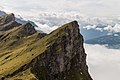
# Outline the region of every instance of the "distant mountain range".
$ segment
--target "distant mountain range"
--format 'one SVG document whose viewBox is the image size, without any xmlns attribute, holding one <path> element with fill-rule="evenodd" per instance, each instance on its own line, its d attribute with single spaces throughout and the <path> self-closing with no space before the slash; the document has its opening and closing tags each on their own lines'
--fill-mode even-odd
<svg viewBox="0 0 120 80">
<path fill-rule="evenodd" d="M 80 28 L 81 30 L 81 34 L 85 36 L 84 37 L 85 41 L 88 40 L 92 39 L 106 35 L 110 33 L 110 32 L 105 30 L 101 31 L 100 30 L 90 29 Z"/>
<path fill-rule="evenodd" d="M 112 33 L 114 34 L 105 35 L 97 38 L 89 39 L 91 40 L 86 40 L 85 42 L 89 44 L 97 44 L 104 45 L 109 48 L 120 49 L 120 33 Z"/>
<path fill-rule="evenodd" d="M 15 24 L 16 22 L 20 24 L 26 24 L 28 22 L 32 24 L 34 27 L 35 25 L 35 29 L 40 32 L 45 32 L 48 30 L 47 32 L 49 32 L 49 34 L 52 30 L 56 29 L 55 26 L 60 26 L 60 25 L 68 22 L 72 20 L 72 19 L 76 19 L 80 25 L 81 34 L 83 35 L 86 43 L 93 44 L 108 45 L 110 49 L 111 48 L 119 48 L 119 43 L 117 44 L 113 44 L 109 43 L 111 42 L 110 38 L 112 38 L 114 40 L 118 40 L 118 37 L 115 37 L 114 34 L 118 34 L 120 31 L 120 24 L 119 26 L 120 20 L 118 19 L 111 19 L 103 18 L 105 19 L 94 18 L 78 14 L 73 14 L 73 16 L 70 16 L 70 14 L 55 14 L 43 13 L 45 14 L 40 14 L 38 18 L 30 19 L 33 21 L 28 20 L 24 20 L 21 16 L 17 17 L 14 16 L 14 14 L 12 14 L 15 21 L 13 21 L 4 25 L 4 28 L 8 28 L 7 26 L 11 27 L 9 26 L 12 24 L 17 25 L 19 24 Z M 9 19 L 9 17 L 10 13 L 8 16 L 4 11 L 0 11 L 0 14 L 3 15 L 7 15 Z M 104 37 L 104 41 L 103 43 L 103 39 Z M 97 40 L 100 39 L 101 41 Z M 3 26 L 0 28 L 1 29 Z M 37 22 L 37 26 L 36 24 Z M 44 29 L 42 28 L 46 28 Z M 43 31 L 41 30 L 43 29 Z M 70 17 L 67 17 L 68 16 Z M 112 35 L 109 35 L 110 34 Z M 114 37 L 111 37 L 112 36 Z"/>
</svg>

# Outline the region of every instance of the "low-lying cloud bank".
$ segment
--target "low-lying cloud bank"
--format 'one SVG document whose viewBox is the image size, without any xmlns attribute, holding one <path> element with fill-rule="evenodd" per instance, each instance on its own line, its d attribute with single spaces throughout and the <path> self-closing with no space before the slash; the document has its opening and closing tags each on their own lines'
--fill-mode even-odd
<svg viewBox="0 0 120 80">
<path fill-rule="evenodd" d="M 90 73 L 92 76 L 94 80 L 119 80 L 120 78 L 120 50 L 111 49 L 107 49 L 106 47 L 99 45 L 93 45 L 85 44 L 85 47 L 87 55 L 87 59 Z"/>
<path fill-rule="evenodd" d="M 58 26 L 56 26 L 50 27 L 49 25 L 45 24 L 41 24 L 37 22 L 34 23 L 38 26 L 34 28 L 39 31 L 40 30 L 41 30 L 46 33 L 48 34 L 58 28 Z"/>
<path fill-rule="evenodd" d="M 38 28 L 36 29 L 39 29 L 47 33 L 49 33 L 62 25 L 66 23 L 70 22 L 74 20 L 77 20 L 79 24 L 81 29 L 101 31 L 101 32 L 106 31 L 107 31 L 111 33 L 112 32 L 117 33 L 115 32 L 120 32 L 120 22 L 118 18 L 105 18 L 93 17 L 87 16 L 83 14 L 76 12 L 48 12 L 38 11 L 40 12 L 36 12 L 38 13 L 34 15 L 33 14 L 29 14 L 29 16 L 27 13 L 23 15 L 18 15 L 16 12 L 15 15 L 18 19 L 21 19 L 27 21 L 29 20 L 34 22 L 34 23 L 38 25 Z M 5 12 L 1 11 L 0 10 L 0 15 L 1 15 Z"/>
<path fill-rule="evenodd" d="M 26 15 L 22 16 L 25 18 L 23 19 L 27 19 L 31 20 L 39 25 L 40 24 L 45 25 L 43 24 L 50 26 L 48 27 L 53 27 L 55 28 L 56 26 L 60 26 L 71 21 L 76 20 L 77 20 L 80 26 L 80 28 L 83 28 L 88 30 L 91 29 L 99 31 L 103 32 L 101 31 L 116 32 L 114 33 L 119 32 L 120 32 L 120 24 L 119 19 L 115 18 L 117 19 L 109 18 L 104 18 L 92 17 L 84 15 L 80 13 L 74 12 L 58 12 L 60 13 L 56 12 L 39 12 L 39 14 L 37 15 L 32 16 L 32 15 L 30 16 Z M 46 30 L 45 32 L 47 32 Z"/>
</svg>

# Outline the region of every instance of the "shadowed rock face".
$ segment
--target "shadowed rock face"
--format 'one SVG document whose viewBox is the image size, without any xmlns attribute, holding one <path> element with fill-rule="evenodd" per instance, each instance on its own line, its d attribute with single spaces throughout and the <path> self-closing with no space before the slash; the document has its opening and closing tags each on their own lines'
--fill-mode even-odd
<svg viewBox="0 0 120 80">
<path fill-rule="evenodd" d="M 8 73 L 0 71 L 5 74 L 0 76 L 4 76 L 0 79 L 10 80 L 19 79 L 24 80 L 26 76 L 28 80 L 92 80 L 88 72 L 88 68 L 86 64 L 86 56 L 85 51 L 83 45 L 84 40 L 83 39 L 82 35 L 80 34 L 79 27 L 77 21 L 74 21 L 67 24 L 66 24 L 54 31 L 49 34 L 41 33 L 35 34 L 37 33 L 32 25 L 29 23 L 26 24 L 19 27 L 21 28 L 17 29 L 12 29 L 15 31 L 11 31 L 14 32 L 17 30 L 16 33 L 17 34 L 21 33 L 17 36 L 19 37 L 20 36 L 19 40 L 23 44 L 17 45 L 16 44 L 15 48 L 18 49 L 18 53 L 14 52 L 14 48 L 11 48 L 13 53 L 12 56 L 15 54 L 19 55 L 17 57 L 21 59 L 21 61 L 17 61 L 19 62 L 15 65 L 18 67 L 14 67 L 14 71 L 9 68 Z M 22 47 L 26 46 L 24 50 L 24 47 L 22 51 L 21 47 L 19 50 L 19 46 L 22 46 Z M 27 36 L 29 37 L 21 37 L 20 35 Z M 27 77 L 28 74 L 31 74 L 32 76 Z M 10 33 L 10 37 L 12 37 L 12 33 Z M 22 59 L 24 59 L 25 60 L 21 63 Z M 8 51 L 10 52 L 6 54 L 10 54 L 12 52 Z M 18 64 L 20 64 L 20 66 L 18 66 L 16 65 Z M 15 64 L 14 63 L 10 65 L 10 66 Z M 3 66 L 7 64 L 6 62 Z M 30 70 L 28 73 L 27 70 Z M 3 50 L 3 52 L 5 48 L 6 49 L 5 47 Z M 6 55 L 5 53 L 3 56 Z M 12 44 L 15 45 L 15 44 L 16 43 Z M 13 60 L 15 59 L 14 57 Z M 15 36 L 17 35 L 13 35 Z M 12 39 L 14 39 L 13 37 Z M 22 41 L 20 40 L 24 40 Z M 26 43 L 25 41 L 26 39 Z M 29 44 L 28 42 L 29 40 Z M 29 58 L 29 62 L 28 60 Z M 16 42 L 17 44 L 17 41 Z M 23 56 L 24 55 L 26 56 Z M 9 72 L 10 71 L 12 72 Z M 29 78 L 31 79 L 28 79 Z"/>
<path fill-rule="evenodd" d="M 30 23 L 26 23 L 24 26 L 23 24 L 19 31 L 19 33 L 20 33 L 22 34 L 20 35 L 27 36 L 31 35 L 37 32 L 34 28 L 34 26 Z"/>
<path fill-rule="evenodd" d="M 55 41 L 53 45 L 49 46 L 45 52 L 34 60 L 34 64 L 32 68 L 33 73 L 41 80 L 92 80 L 88 72 L 88 69 L 86 63 L 86 55 L 83 46 L 83 38 L 81 34 L 79 32 L 79 26 L 76 21 L 69 23 L 63 26 L 65 28 L 62 28 L 59 32 L 54 35 L 54 37 L 58 37 L 60 39 Z M 63 36 L 59 35 L 64 31 L 65 32 Z M 55 40 L 50 40 L 49 40 L 48 44 L 53 41 Z"/>
<path fill-rule="evenodd" d="M 7 14 L 3 16 L 0 17 L 0 31 L 4 31 L 12 29 L 12 28 L 20 26 L 21 24 L 15 21 L 15 17 L 13 13 L 9 14 Z"/>
<path fill-rule="evenodd" d="M 5 24 L 6 24 L 12 21 L 15 21 L 15 18 L 13 13 L 9 14 L 4 15 L 6 16 L 2 16 L 1 21 Z"/>
</svg>

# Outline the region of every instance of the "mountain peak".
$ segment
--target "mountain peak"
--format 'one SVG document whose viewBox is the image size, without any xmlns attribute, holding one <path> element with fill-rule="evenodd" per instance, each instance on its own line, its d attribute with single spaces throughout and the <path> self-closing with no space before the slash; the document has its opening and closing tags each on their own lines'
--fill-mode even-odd
<svg viewBox="0 0 120 80">
<path fill-rule="evenodd" d="M 12 13 L 5 15 L 5 19 L 4 17 L 6 23 L 13 21 L 15 21 L 15 17 L 13 13 Z"/>
<path fill-rule="evenodd" d="M 35 28 L 34 27 L 31 23 L 27 22 L 29 23 L 27 23 L 21 26 L 23 27 L 20 28 L 24 28 L 23 29 L 28 31 L 32 31 L 36 32 Z"/>
<path fill-rule="evenodd" d="M 77 21 L 73 21 L 69 23 L 68 23 L 62 26 L 66 26 L 70 27 L 70 26 L 74 28 L 75 27 L 79 27 L 78 22 Z"/>
<path fill-rule="evenodd" d="M 74 35 L 72 34 L 76 33 L 74 34 L 79 34 L 79 26 L 77 21 L 72 21 L 72 22 L 65 24 L 61 27 L 52 32 L 51 34 L 56 34 L 57 37 L 58 35 L 58 37 L 62 35 L 63 37 L 63 35 L 66 36 L 66 35 L 69 36 Z M 70 34 L 71 34 L 71 35 L 70 35 Z"/>
<path fill-rule="evenodd" d="M 0 17 L 0 20 L 1 24 L 0 25 L 6 24 L 12 21 L 15 21 L 15 17 L 13 13 L 9 14 L 7 14 L 3 16 Z"/>
<path fill-rule="evenodd" d="M 15 28 L 10 31 L 6 31 L 9 32 L 11 32 L 10 34 L 8 33 L 8 35 L 5 34 L 5 37 L 11 35 L 8 39 L 12 41 L 6 41 L 5 45 L 4 46 L 4 42 L 5 41 L 1 42 L 0 46 L 3 46 L 3 50 L 1 47 L 0 50 L 1 52 L 2 50 L 2 55 L 5 56 L 6 59 L 3 60 L 0 63 L 1 64 L 2 64 L 2 67 L 0 67 L 1 72 L 0 73 L 0 79 L 7 79 L 11 80 L 18 79 L 25 79 L 32 80 L 30 79 L 39 80 L 92 80 L 88 72 L 88 68 L 86 64 L 86 56 L 83 45 L 83 38 L 79 31 L 79 26 L 77 22 L 75 21 L 68 23 L 59 28 L 55 30 L 49 34 L 39 33 L 41 34 L 35 34 L 36 32 L 34 28 L 30 23 L 26 23 L 25 25 L 21 25 L 20 27 Z M 12 35 L 16 35 L 19 40 L 13 39 L 15 40 L 10 39 Z M 9 47 L 10 48 L 10 45 L 12 45 L 12 49 L 6 50 L 9 49 L 5 47 Z M 7 54 L 11 54 L 13 56 L 8 56 L 7 58 L 6 57 Z M 5 61 L 7 59 L 8 61 L 7 62 L 3 64 L 1 63 Z M 4 36 L 2 35 L 1 35 L 3 40 Z M 6 54 L 6 51 L 9 51 L 9 53 L 7 52 Z M 9 64 L 11 65 L 7 66 L 5 66 Z M 25 37 L 28 36 L 30 37 Z M 8 44 L 9 46 L 6 45 Z M 14 70 L 13 68 L 14 66 Z"/>
<path fill-rule="evenodd" d="M 28 22 L 24 25 L 27 26 L 34 26 L 29 22 Z"/>
<path fill-rule="evenodd" d="M 11 13 L 7 15 L 10 16 L 14 17 L 14 15 L 15 14 Z"/>
<path fill-rule="evenodd" d="M 3 16 L 0 17 L 0 31 L 4 31 L 9 30 L 13 28 L 21 25 L 21 24 L 15 21 L 15 17 L 13 13 L 9 14 L 7 14 Z"/>
<path fill-rule="evenodd" d="M 77 21 L 73 21 L 71 22 L 66 24 L 61 27 L 68 29 L 66 28 L 68 28 L 72 30 L 79 30 L 79 25 Z"/>
<path fill-rule="evenodd" d="M 71 22 L 69 23 L 71 24 L 77 24 L 79 23 L 75 20 Z"/>
<path fill-rule="evenodd" d="M 33 34 L 37 32 L 34 27 L 34 25 L 33 27 L 31 23 L 27 23 L 25 24 L 20 26 L 19 33 L 22 33 L 20 34 L 28 36 Z"/>
</svg>

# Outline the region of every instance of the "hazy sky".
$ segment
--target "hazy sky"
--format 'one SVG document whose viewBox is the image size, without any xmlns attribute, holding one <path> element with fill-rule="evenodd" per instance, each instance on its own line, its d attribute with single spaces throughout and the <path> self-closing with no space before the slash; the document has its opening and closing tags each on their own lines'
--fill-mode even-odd
<svg viewBox="0 0 120 80">
<path fill-rule="evenodd" d="M 26 13 L 32 14 L 36 14 L 41 11 L 54 12 L 52 11 L 57 12 L 77 12 L 88 15 L 93 16 L 107 16 L 111 17 L 112 16 L 116 16 L 120 15 L 120 0 L 1 0 L 0 3 L 0 9 L 2 9 L 6 11 L 22 14 L 25 12 Z"/>
</svg>

